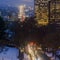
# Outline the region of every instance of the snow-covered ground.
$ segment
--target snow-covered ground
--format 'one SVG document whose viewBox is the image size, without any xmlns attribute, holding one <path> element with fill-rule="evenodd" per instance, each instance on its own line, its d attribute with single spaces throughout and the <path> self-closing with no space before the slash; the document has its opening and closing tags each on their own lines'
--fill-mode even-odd
<svg viewBox="0 0 60 60">
<path fill-rule="evenodd" d="M 0 60 L 19 60 L 18 57 L 19 53 L 17 48 L 9 47 L 5 46 L 4 48 L 3 46 L 3 50 L 0 46 Z"/>
<path fill-rule="evenodd" d="M 19 52 L 17 48 L 4 46 L 5 47 L 0 47 L 0 60 L 20 60 L 18 58 Z M 52 56 L 52 53 L 49 53 L 45 52 L 46 55 L 52 59 L 50 60 L 59 60 L 59 59 L 56 55 L 56 59 L 55 56 Z M 57 54 L 60 54 L 60 51 L 57 51 Z"/>
<path fill-rule="evenodd" d="M 52 56 L 52 53 L 47 53 L 47 52 L 45 54 L 52 59 L 51 60 L 60 60 L 57 56 Z M 58 52 L 60 52 L 59 50 Z M 59 53 L 58 53 L 59 54 Z"/>
</svg>

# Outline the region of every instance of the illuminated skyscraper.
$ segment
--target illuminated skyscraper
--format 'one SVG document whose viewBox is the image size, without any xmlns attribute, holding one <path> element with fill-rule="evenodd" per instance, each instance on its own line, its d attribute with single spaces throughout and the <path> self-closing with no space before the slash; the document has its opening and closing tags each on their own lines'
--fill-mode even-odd
<svg viewBox="0 0 60 60">
<path fill-rule="evenodd" d="M 60 16 L 59 18 L 60 14 L 60 0 L 35 0 L 35 20 L 37 21 L 38 25 L 47 25 L 49 23 L 53 24 L 54 22 L 58 24 L 59 22 L 60 24 Z"/>
<path fill-rule="evenodd" d="M 59 18 L 60 14 L 60 1 L 58 0 L 54 0 L 56 1 L 50 1 L 50 23 L 56 22 L 60 20 L 60 16 Z"/>
<path fill-rule="evenodd" d="M 53 22 L 56 26 L 56 29 L 59 30 L 60 30 L 60 0 L 55 0 L 53 1 L 51 0 L 49 4 L 50 4 L 50 9 L 49 7 L 50 11 L 49 9 L 50 14 L 48 15 L 50 15 L 49 18 L 49 23 L 53 24 Z"/>
<path fill-rule="evenodd" d="M 19 18 L 21 22 L 25 20 L 25 5 L 21 5 L 19 6 L 18 7 L 19 13 L 18 14 L 18 18 Z"/>
<path fill-rule="evenodd" d="M 35 20 L 36 20 L 38 25 L 47 25 L 48 23 L 48 2 L 50 1 L 46 0 L 35 0 Z"/>
</svg>

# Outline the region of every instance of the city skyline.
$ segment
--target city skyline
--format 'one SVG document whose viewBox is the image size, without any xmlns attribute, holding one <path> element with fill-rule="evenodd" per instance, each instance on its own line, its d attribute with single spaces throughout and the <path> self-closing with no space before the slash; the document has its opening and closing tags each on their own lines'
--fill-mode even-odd
<svg viewBox="0 0 60 60">
<path fill-rule="evenodd" d="M 0 6 L 7 6 L 18 7 L 19 5 L 26 4 L 24 5 L 28 6 L 34 7 L 34 0 L 3 0 L 5 1 L 1 0 L 0 1 Z"/>
</svg>

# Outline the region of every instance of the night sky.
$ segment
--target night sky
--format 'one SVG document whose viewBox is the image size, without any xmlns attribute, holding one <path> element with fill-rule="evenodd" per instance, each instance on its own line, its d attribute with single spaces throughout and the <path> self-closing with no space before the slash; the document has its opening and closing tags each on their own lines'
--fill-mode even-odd
<svg viewBox="0 0 60 60">
<path fill-rule="evenodd" d="M 34 7 L 34 0 L 0 0 L 0 6 L 11 6 L 16 7 L 22 4 L 25 4 L 26 6 L 30 6 Z"/>
</svg>

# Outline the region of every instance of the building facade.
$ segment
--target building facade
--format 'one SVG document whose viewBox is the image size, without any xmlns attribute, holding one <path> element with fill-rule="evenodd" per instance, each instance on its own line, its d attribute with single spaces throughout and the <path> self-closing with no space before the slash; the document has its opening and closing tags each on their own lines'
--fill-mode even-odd
<svg viewBox="0 0 60 60">
<path fill-rule="evenodd" d="M 47 25 L 48 23 L 48 0 L 35 0 L 35 19 L 39 25 Z"/>
<path fill-rule="evenodd" d="M 18 10 L 19 10 L 18 14 L 18 18 L 19 18 L 21 22 L 25 20 L 25 5 L 20 5 L 19 7 L 18 5 Z"/>
<path fill-rule="evenodd" d="M 60 0 L 35 0 L 35 19 L 38 23 L 40 25 L 47 25 L 49 23 L 53 24 L 55 21 L 56 24 L 60 24 L 60 16 L 59 18 L 60 14 L 60 6 L 59 8 L 60 4 Z"/>
<path fill-rule="evenodd" d="M 50 1 L 49 6 L 50 4 L 49 8 L 50 6 L 49 11 L 49 23 L 52 24 L 54 23 L 57 31 L 59 31 L 60 29 L 60 0 L 56 0 L 54 1 Z"/>
</svg>

